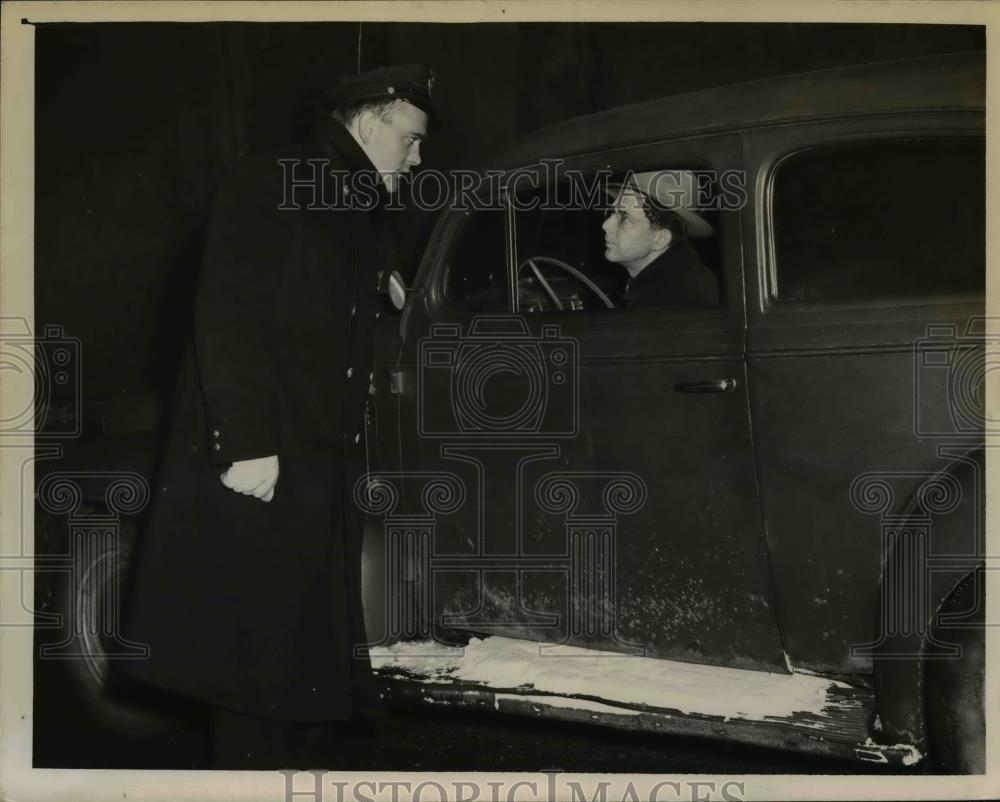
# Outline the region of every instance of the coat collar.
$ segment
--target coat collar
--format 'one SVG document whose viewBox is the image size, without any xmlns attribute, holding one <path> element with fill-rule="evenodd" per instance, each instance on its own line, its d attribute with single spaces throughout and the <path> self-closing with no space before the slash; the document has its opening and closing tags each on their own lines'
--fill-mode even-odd
<svg viewBox="0 0 1000 802">
<path fill-rule="evenodd" d="M 345 165 L 351 171 L 369 170 L 374 171 L 375 167 L 361 147 L 343 124 L 336 120 L 331 120 L 320 133 L 321 142 L 328 155 L 337 156 Z"/>
<path fill-rule="evenodd" d="M 687 240 L 673 245 L 651 262 L 635 277 L 630 279 L 626 286 L 625 297 L 627 301 L 642 297 L 647 289 L 655 286 L 658 290 L 668 286 L 678 286 L 686 273 L 698 265 L 698 255 Z"/>
<path fill-rule="evenodd" d="M 314 137 L 310 150 L 317 150 L 331 161 L 333 169 L 345 169 L 353 175 L 365 172 L 373 174 L 371 180 L 365 186 L 374 186 L 379 194 L 376 206 L 384 206 L 390 199 L 390 195 L 375 167 L 364 151 L 343 124 L 335 119 L 331 119 L 319 128 Z"/>
</svg>

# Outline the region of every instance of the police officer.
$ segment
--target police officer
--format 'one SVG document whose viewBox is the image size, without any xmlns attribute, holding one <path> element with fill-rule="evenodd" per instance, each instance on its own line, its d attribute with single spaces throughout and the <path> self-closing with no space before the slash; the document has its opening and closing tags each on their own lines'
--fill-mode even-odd
<svg viewBox="0 0 1000 802">
<path fill-rule="evenodd" d="M 185 360 L 175 398 L 171 433 L 157 483 L 153 509 L 135 561 L 125 630 L 133 640 L 150 645 L 149 659 L 125 666 L 131 677 L 204 701 L 214 713 L 216 767 L 269 768 L 301 764 L 310 744 L 330 746 L 331 722 L 357 722 L 379 717 L 380 705 L 368 662 L 354 647 L 365 642 L 360 596 L 361 515 L 351 502 L 351 487 L 364 468 L 364 410 L 370 387 L 373 327 L 380 310 L 379 288 L 394 267 L 386 204 L 404 176 L 421 161 L 421 148 L 431 117 L 432 73 L 419 65 L 377 69 L 343 80 L 332 96 L 332 112 L 309 142 L 276 155 L 247 160 L 221 187 L 213 212 L 197 301 L 193 345 Z"/>
</svg>

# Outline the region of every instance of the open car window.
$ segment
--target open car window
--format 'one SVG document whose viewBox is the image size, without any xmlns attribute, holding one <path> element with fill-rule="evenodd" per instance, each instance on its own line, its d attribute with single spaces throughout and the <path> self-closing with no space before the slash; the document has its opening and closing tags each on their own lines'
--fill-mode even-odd
<svg viewBox="0 0 1000 802">
<path fill-rule="evenodd" d="M 625 311 L 643 281 L 630 286 L 630 276 L 624 265 L 608 256 L 603 225 L 613 210 L 617 190 L 630 175 L 629 170 L 612 173 L 576 176 L 557 185 L 544 185 L 519 192 L 513 200 L 517 275 L 516 279 L 518 310 L 524 313 L 605 313 Z M 503 312 L 509 310 L 506 210 L 502 208 L 470 209 L 450 245 L 446 260 L 445 296 L 454 308 L 473 313 Z M 693 258 L 718 291 L 711 303 L 725 302 L 718 194 L 713 173 L 698 171 L 703 206 L 698 212 L 711 228 L 712 234 L 670 244 L 675 254 L 683 247 L 693 250 Z M 645 299 L 642 307 L 691 307 L 690 297 L 667 291 Z M 658 259 L 661 277 L 671 281 L 674 266 L 664 267 Z M 651 269 L 642 277 L 648 286 Z"/>
<path fill-rule="evenodd" d="M 607 258 L 603 225 L 611 212 L 617 188 L 627 178 L 627 170 L 601 177 L 595 176 L 565 182 L 557 187 L 545 186 L 518 194 L 515 212 L 518 303 L 521 312 L 590 313 L 601 314 L 625 309 L 630 277 L 624 266 Z M 689 240 L 698 258 L 711 272 L 720 287 L 722 283 L 722 262 L 717 209 L 707 208 L 700 212 L 715 230 L 712 236 Z M 684 297 L 671 298 L 668 294 L 647 306 L 687 306 Z M 711 175 L 703 174 L 709 207 L 713 204 L 714 188 Z"/>
</svg>

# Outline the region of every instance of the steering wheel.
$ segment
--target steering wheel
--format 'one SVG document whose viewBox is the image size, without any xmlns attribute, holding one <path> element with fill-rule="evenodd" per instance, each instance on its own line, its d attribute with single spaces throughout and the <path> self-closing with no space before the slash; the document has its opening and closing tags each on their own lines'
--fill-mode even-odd
<svg viewBox="0 0 1000 802">
<path fill-rule="evenodd" d="M 574 277 L 590 289 L 605 305 L 609 309 L 614 309 L 615 305 L 607 295 L 588 277 L 578 269 L 556 258 L 547 256 L 535 256 L 524 259 L 517 267 L 517 276 L 527 264 L 557 310 L 563 310 L 564 306 L 538 268 L 537 264 L 549 264 L 559 268 Z"/>
</svg>

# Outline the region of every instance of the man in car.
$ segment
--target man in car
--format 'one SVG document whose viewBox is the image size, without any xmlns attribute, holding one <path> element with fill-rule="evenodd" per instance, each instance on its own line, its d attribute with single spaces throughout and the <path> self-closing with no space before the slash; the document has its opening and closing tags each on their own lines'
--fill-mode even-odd
<svg viewBox="0 0 1000 802">
<path fill-rule="evenodd" d="M 719 281 L 701 261 L 687 238 L 712 236 L 712 226 L 694 210 L 697 190 L 696 177 L 692 171 L 666 170 L 657 172 L 630 173 L 624 184 L 617 190 L 611 212 L 602 226 L 605 233 L 605 259 L 623 266 L 628 273 L 623 306 L 630 308 L 694 305 L 707 306 L 718 304 L 720 299 Z"/>
<path fill-rule="evenodd" d="M 431 110 L 432 73 L 414 65 L 370 71 L 344 80 L 334 94 L 329 112 L 309 142 L 267 157 L 246 160 L 222 186 L 214 208 L 197 301 L 193 347 L 186 357 L 175 398 L 171 435 L 156 484 L 151 518 L 137 557 L 126 627 L 130 639 L 150 646 L 149 658 L 125 667 L 133 677 L 207 703 L 214 726 L 214 766 L 221 768 L 272 768 L 317 765 L 336 748 L 337 737 L 380 718 L 380 702 L 367 658 L 357 656 L 355 647 L 365 643 L 360 591 L 361 513 L 352 502 L 354 481 L 365 471 L 364 409 L 369 396 L 374 324 L 380 313 L 379 289 L 394 266 L 387 203 L 403 177 L 418 164 Z"/>
</svg>

